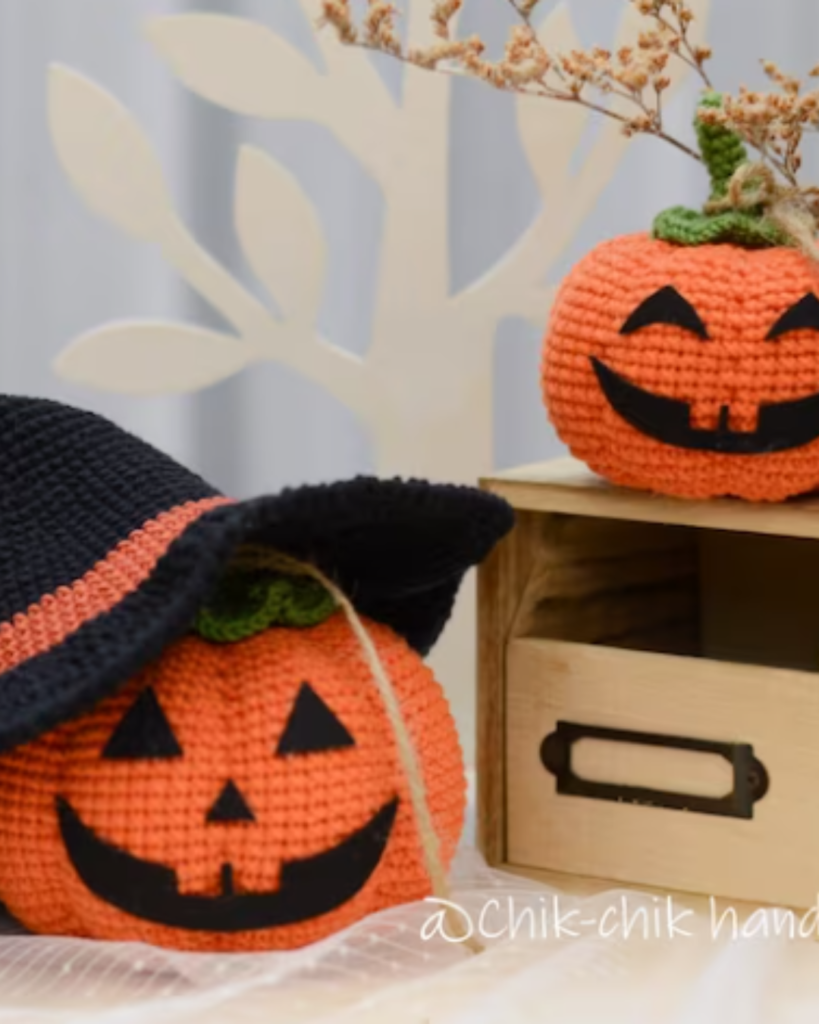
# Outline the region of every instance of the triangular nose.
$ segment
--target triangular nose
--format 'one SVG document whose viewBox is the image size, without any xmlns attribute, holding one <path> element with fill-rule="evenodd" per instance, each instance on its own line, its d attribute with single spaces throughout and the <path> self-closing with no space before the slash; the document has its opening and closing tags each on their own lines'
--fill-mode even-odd
<svg viewBox="0 0 819 1024">
<path fill-rule="evenodd" d="M 207 823 L 255 822 L 255 816 L 243 795 L 233 780 L 228 780 L 214 803 L 211 807 L 206 818 Z"/>
</svg>

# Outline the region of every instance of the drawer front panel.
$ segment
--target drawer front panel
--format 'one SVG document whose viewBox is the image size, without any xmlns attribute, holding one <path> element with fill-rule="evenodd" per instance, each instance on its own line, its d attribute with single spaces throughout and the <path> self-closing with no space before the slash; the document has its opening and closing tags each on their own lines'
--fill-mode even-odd
<svg viewBox="0 0 819 1024">
<path fill-rule="evenodd" d="M 510 864 L 737 899 L 802 907 L 814 907 L 819 891 L 819 675 L 545 640 L 521 639 L 509 643 L 506 664 L 506 772 L 507 858 Z"/>
</svg>

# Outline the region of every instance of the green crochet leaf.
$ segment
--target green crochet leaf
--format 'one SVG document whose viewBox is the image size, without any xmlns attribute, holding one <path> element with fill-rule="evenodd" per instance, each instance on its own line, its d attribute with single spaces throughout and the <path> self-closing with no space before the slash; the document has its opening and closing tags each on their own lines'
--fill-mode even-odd
<svg viewBox="0 0 819 1024">
<path fill-rule="evenodd" d="M 260 570 L 237 570 L 228 571 L 218 591 L 208 604 L 199 610 L 193 628 L 202 637 L 213 642 L 228 643 L 241 641 L 274 626 L 305 628 L 317 625 L 327 619 L 336 609 L 335 601 L 319 582 L 308 577 L 282 575 Z"/>
<path fill-rule="evenodd" d="M 726 243 L 748 248 L 764 248 L 785 245 L 789 243 L 784 234 L 764 218 L 762 208 L 713 213 L 677 206 L 662 212 L 654 221 L 652 232 L 654 238 L 685 246 Z M 748 152 L 740 136 L 725 127 L 702 124 L 698 112 L 703 108 L 719 108 L 722 104 L 722 95 L 715 92 L 708 92 L 701 99 L 694 122 L 700 151 L 711 180 L 711 200 L 722 199 L 727 193 L 729 184 L 736 171 L 749 160 Z"/>
<path fill-rule="evenodd" d="M 686 246 L 699 246 L 707 244 L 732 244 L 750 249 L 788 245 L 787 237 L 772 224 L 762 219 L 761 215 L 748 211 L 728 211 L 717 214 L 709 214 L 681 206 L 677 206 L 662 212 L 654 221 L 652 233 L 654 238 Z"/>
</svg>

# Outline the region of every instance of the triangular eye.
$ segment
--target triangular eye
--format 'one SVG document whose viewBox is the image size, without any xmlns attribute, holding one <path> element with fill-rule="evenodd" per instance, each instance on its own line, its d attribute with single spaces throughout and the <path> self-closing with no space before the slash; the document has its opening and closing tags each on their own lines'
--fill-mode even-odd
<svg viewBox="0 0 819 1024">
<path fill-rule="evenodd" d="M 144 759 L 162 759 L 182 756 L 183 752 L 153 690 L 149 687 L 143 690 L 116 727 L 102 753 L 102 758 L 127 760 Z"/>
<path fill-rule="evenodd" d="M 279 756 L 301 753 L 309 753 L 354 746 L 355 742 L 349 732 L 308 683 L 302 685 L 276 751 Z"/>
<path fill-rule="evenodd" d="M 703 340 L 709 340 L 707 328 L 692 304 L 672 286 L 666 286 L 649 296 L 634 310 L 620 329 L 621 335 L 630 335 L 648 326 L 662 324 L 680 327 L 691 332 Z"/>
<path fill-rule="evenodd" d="M 819 330 L 819 300 L 815 294 L 808 293 L 801 299 L 788 309 L 773 326 L 767 335 L 766 340 L 774 340 L 789 332 L 799 330 Z"/>
</svg>

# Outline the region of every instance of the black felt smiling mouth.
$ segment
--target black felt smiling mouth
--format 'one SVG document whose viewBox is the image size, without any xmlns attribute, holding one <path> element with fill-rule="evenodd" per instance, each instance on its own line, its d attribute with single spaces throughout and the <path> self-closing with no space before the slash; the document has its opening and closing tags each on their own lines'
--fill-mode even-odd
<svg viewBox="0 0 819 1024">
<path fill-rule="evenodd" d="M 379 864 L 391 834 L 399 803 L 397 798 L 385 805 L 367 824 L 337 846 L 307 859 L 287 862 L 282 867 L 279 888 L 274 892 L 235 893 L 231 865 L 222 866 L 222 894 L 215 896 L 185 895 L 179 893 L 176 872 L 170 867 L 140 859 L 100 838 L 82 820 L 66 799 L 57 796 L 56 807 L 61 834 L 68 856 L 84 885 L 98 898 L 142 920 L 187 930 L 231 933 L 293 924 L 324 915 L 346 903 L 363 888 Z"/>
<path fill-rule="evenodd" d="M 733 431 L 730 426 L 730 405 L 722 405 L 717 429 L 699 429 L 691 426 L 691 408 L 689 403 L 652 393 L 621 376 L 598 358 L 591 356 L 591 363 L 602 391 L 611 406 L 627 423 L 646 436 L 673 447 L 692 450 L 737 455 L 769 454 L 801 447 L 819 439 L 819 393 L 780 403 L 759 405 L 757 429 L 753 431 Z M 631 336 L 651 326 L 662 324 L 678 327 L 704 343 L 712 340 L 708 328 L 693 305 L 672 286 L 666 286 L 648 296 L 628 317 L 618 332 L 624 336 Z M 765 336 L 765 342 L 775 342 L 792 332 L 819 331 L 819 297 L 809 292 L 779 317 Z"/>
<path fill-rule="evenodd" d="M 592 357 L 591 362 L 601 388 L 611 407 L 628 423 L 643 434 L 670 446 L 686 449 L 737 455 L 750 455 L 780 452 L 806 445 L 819 438 L 819 394 L 785 402 L 759 406 L 757 430 L 751 432 L 736 432 L 729 428 L 729 406 L 722 406 L 718 428 L 712 430 L 695 428 L 691 424 L 691 411 L 688 403 L 651 393 L 622 377 L 597 358 Z"/>
</svg>

